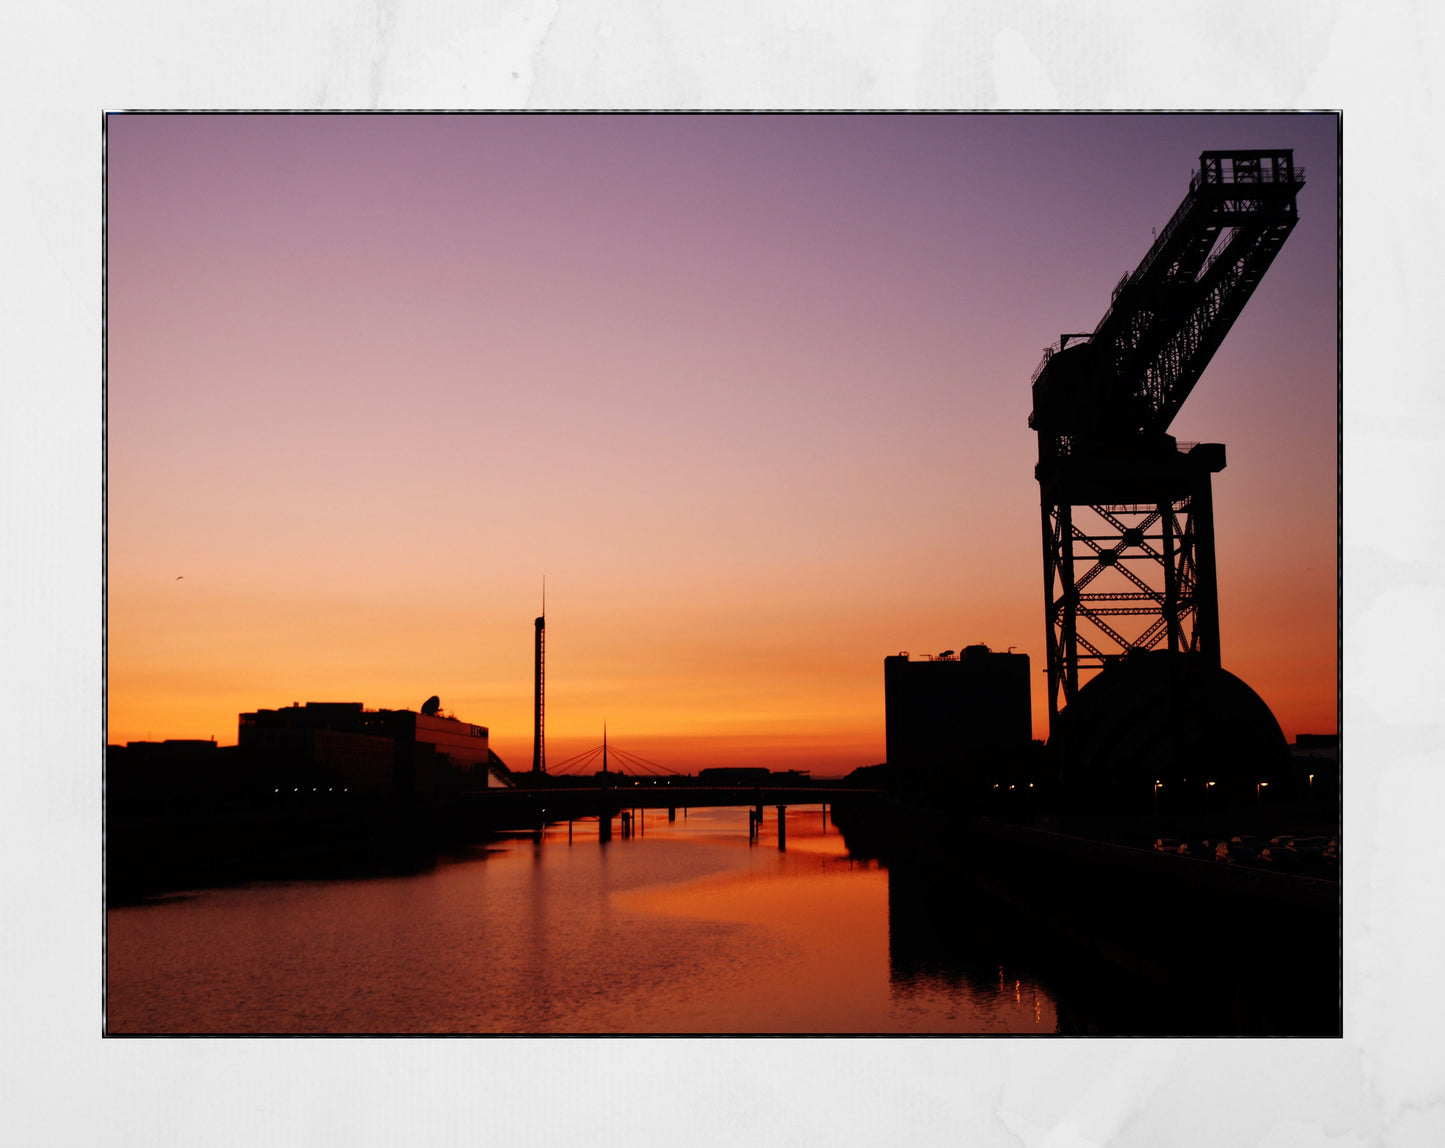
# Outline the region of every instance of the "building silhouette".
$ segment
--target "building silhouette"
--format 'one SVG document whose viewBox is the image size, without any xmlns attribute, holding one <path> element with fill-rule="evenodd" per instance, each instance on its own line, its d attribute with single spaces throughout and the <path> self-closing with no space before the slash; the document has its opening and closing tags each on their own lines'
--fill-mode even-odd
<svg viewBox="0 0 1445 1148">
<path fill-rule="evenodd" d="M 1032 740 L 1029 663 L 1027 654 L 995 653 L 985 645 L 972 645 L 957 655 L 951 652 L 915 659 L 904 653 L 884 658 L 887 760 L 896 784 L 913 791 L 956 793 L 982 791 L 1009 773 L 1028 751 Z"/>
<path fill-rule="evenodd" d="M 440 714 L 432 698 L 420 710 L 366 710 L 360 702 L 295 704 L 282 709 L 263 709 L 239 715 L 238 744 L 244 756 L 270 771 L 300 784 L 307 779 L 362 795 L 431 800 L 465 789 L 511 786 L 506 769 L 489 749 L 487 728 Z"/>
</svg>

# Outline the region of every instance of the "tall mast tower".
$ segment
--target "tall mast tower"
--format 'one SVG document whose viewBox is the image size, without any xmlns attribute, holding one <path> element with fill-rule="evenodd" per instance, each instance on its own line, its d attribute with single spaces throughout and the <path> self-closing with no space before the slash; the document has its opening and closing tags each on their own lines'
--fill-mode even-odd
<svg viewBox="0 0 1445 1148">
<path fill-rule="evenodd" d="M 532 769 L 533 775 L 546 773 L 545 753 L 545 579 L 543 581 L 542 614 L 535 619 L 534 691 L 534 748 Z"/>
</svg>

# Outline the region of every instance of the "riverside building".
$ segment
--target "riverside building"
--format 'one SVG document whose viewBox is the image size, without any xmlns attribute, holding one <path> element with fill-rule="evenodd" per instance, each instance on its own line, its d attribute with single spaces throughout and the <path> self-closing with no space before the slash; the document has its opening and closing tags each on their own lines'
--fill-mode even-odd
<svg viewBox="0 0 1445 1148">
<path fill-rule="evenodd" d="M 982 644 L 917 659 L 904 653 L 884 658 L 887 762 L 905 788 L 938 792 L 980 791 L 1007 777 L 1032 744 L 1029 663 L 1027 654 L 995 653 Z"/>
<path fill-rule="evenodd" d="M 505 767 L 489 750 L 487 728 L 440 714 L 437 699 L 431 698 L 418 710 L 367 710 L 360 702 L 295 704 L 281 709 L 263 709 L 239 715 L 238 744 L 243 754 L 296 781 L 308 780 L 358 794 L 432 800 L 466 789 L 509 787 L 511 783 Z"/>
</svg>

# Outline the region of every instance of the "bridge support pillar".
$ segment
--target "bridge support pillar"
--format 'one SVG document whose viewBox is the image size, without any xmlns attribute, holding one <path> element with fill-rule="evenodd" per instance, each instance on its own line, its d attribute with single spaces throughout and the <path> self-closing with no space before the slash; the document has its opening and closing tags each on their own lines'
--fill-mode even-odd
<svg viewBox="0 0 1445 1148">
<path fill-rule="evenodd" d="M 675 822 L 676 818 L 676 806 L 671 806 L 668 810 L 668 818 L 669 822 Z"/>
<path fill-rule="evenodd" d="M 782 805 L 776 806 L 778 821 L 778 828 L 777 832 L 778 848 L 782 852 L 786 847 L 786 824 L 785 811 L 786 807 Z"/>
<path fill-rule="evenodd" d="M 611 816 L 604 810 L 598 817 L 599 831 L 599 842 L 605 842 L 610 841 L 612 836 Z"/>
</svg>

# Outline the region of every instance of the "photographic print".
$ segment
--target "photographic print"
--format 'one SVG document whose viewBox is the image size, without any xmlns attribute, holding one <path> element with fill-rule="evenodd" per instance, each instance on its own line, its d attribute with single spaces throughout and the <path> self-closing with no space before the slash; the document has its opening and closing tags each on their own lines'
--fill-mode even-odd
<svg viewBox="0 0 1445 1148">
<path fill-rule="evenodd" d="M 107 1034 L 503 1034 L 1340 1036 L 1339 117 L 1333 114 L 116 114 L 105 117 L 105 998 Z"/>
</svg>

